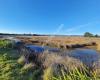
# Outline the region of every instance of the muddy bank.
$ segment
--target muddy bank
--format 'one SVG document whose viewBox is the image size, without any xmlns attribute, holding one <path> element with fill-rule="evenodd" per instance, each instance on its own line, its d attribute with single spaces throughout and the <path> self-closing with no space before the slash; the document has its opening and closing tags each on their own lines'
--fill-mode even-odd
<svg viewBox="0 0 100 80">
<path fill-rule="evenodd" d="M 96 42 L 90 42 L 90 43 L 78 44 L 71 44 L 65 45 L 61 45 L 61 48 L 70 49 L 83 48 L 89 47 L 88 48 L 92 46 L 96 47 L 97 46 Z"/>
</svg>

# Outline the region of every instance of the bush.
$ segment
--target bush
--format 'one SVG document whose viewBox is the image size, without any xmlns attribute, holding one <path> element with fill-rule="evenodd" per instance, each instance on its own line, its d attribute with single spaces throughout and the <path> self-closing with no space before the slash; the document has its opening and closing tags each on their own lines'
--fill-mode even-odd
<svg viewBox="0 0 100 80">
<path fill-rule="evenodd" d="M 98 33 L 97 35 L 96 33 L 95 37 L 99 37 Z"/>
</svg>

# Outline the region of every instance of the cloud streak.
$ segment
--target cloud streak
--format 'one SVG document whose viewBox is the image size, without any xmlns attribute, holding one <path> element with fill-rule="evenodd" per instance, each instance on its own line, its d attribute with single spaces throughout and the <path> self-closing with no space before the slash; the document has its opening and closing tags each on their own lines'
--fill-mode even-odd
<svg viewBox="0 0 100 80">
<path fill-rule="evenodd" d="M 90 26 L 96 24 L 100 23 L 100 21 L 94 21 L 96 22 L 92 22 L 80 25 L 76 26 L 70 28 L 65 30 L 66 33 L 70 33 L 78 30 L 81 29 L 89 27 L 92 27 Z"/>
<path fill-rule="evenodd" d="M 93 23 L 86 23 L 88 24 L 78 25 L 80 26 L 75 26 L 66 30 L 65 32 L 71 32 L 79 30 L 79 29 L 87 27 Z"/>
</svg>

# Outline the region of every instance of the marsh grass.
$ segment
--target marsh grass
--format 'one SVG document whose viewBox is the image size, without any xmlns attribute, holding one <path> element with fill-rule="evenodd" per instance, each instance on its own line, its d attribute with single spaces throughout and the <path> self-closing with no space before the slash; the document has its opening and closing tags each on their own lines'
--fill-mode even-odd
<svg viewBox="0 0 100 80">
<path fill-rule="evenodd" d="M 39 68 L 34 69 L 34 67 L 33 63 L 25 64 L 25 58 L 22 56 L 21 58 L 17 51 L 12 48 L 8 47 L 9 45 L 13 46 L 11 45 L 13 44 L 8 41 L 1 41 L 0 39 L 0 48 L 4 48 L 1 50 L 0 51 L 0 80 L 16 80 L 14 79 L 19 80 L 100 80 L 100 76 L 98 75 L 96 71 L 89 71 L 89 69 L 82 65 L 82 68 L 81 66 L 81 62 L 76 59 L 71 58 L 69 57 L 65 57 L 54 53 L 48 54 L 50 53 L 46 51 L 45 53 L 38 58 L 39 60 L 42 64 L 42 65 L 46 67 L 45 69 L 41 70 L 39 66 L 37 67 Z M 41 77 L 41 74 L 43 74 L 43 79 L 39 78 Z M 44 71 L 44 74 L 41 72 Z M 22 64 L 18 64 L 18 62 L 20 63 Z M 68 71 L 68 72 L 65 71 L 69 70 Z"/>
<path fill-rule="evenodd" d="M 67 73 L 63 71 L 65 70 L 61 69 L 61 75 L 55 75 L 52 73 L 52 69 L 51 68 L 47 68 L 49 69 L 45 71 L 46 73 L 46 75 L 45 73 L 43 77 L 44 79 L 45 80 L 100 80 L 100 76 L 97 76 L 95 72 L 90 73 L 90 75 L 87 74 L 87 71 L 89 70 L 85 69 L 84 71 L 81 71 L 75 67 L 73 71 L 71 71 L 68 73 Z"/>
<path fill-rule="evenodd" d="M 39 76 L 40 70 L 38 72 L 38 68 L 34 70 L 33 67 L 33 65 L 32 64 L 22 65 L 18 64 L 18 59 L 20 59 L 20 56 L 17 50 L 11 47 L 8 47 L 9 43 L 10 42 L 0 40 L 0 49 L 1 47 L 0 52 L 0 80 L 37 80 L 38 77 L 36 76 Z M 20 61 L 21 63 L 22 58 Z M 12 44 L 11 42 L 10 44 Z"/>
<path fill-rule="evenodd" d="M 100 63 L 98 62 L 95 63 L 97 64 L 93 66 L 96 66 L 92 68 L 94 69 L 91 69 L 87 66 L 83 64 L 78 60 L 67 56 L 65 57 L 66 56 L 61 56 L 54 54 L 47 54 L 46 52 L 46 59 L 45 59 L 43 64 L 47 67 L 46 68 L 44 71 L 43 78 L 43 80 L 100 80 L 100 77 L 99 68 L 100 70 L 99 65 Z M 98 70 L 95 70 L 96 69 Z"/>
<path fill-rule="evenodd" d="M 30 63 L 31 64 L 22 65 L 18 64 L 17 60 L 18 60 L 20 56 L 18 55 L 17 51 L 16 51 L 12 49 L 2 49 L 4 50 L 0 51 L 0 80 L 37 80 L 38 77 L 38 75 L 39 77 L 41 72 L 38 68 L 34 69 L 34 65 Z M 14 54 L 16 55 L 13 55 Z"/>
<path fill-rule="evenodd" d="M 13 43 L 11 40 L 0 40 L 0 48 L 13 48 L 14 44 Z"/>
</svg>

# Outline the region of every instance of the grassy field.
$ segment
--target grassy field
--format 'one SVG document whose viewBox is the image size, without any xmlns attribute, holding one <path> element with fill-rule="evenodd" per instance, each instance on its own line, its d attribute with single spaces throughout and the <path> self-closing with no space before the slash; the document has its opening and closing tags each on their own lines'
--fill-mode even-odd
<svg viewBox="0 0 100 80">
<path fill-rule="evenodd" d="M 65 45 L 79 44 L 84 44 L 85 42 L 85 44 L 93 42 L 95 42 L 97 45 L 96 49 L 99 50 L 100 50 L 100 38 L 90 37 L 69 37 L 61 36 L 63 37 L 59 36 L 61 37 L 57 36 L 59 37 L 55 36 L 48 36 L 50 37 L 46 36 L 34 36 L 29 38 L 21 37 L 17 37 L 26 43 L 34 44 L 37 45 L 48 46 L 60 48 L 67 46 Z"/>
<path fill-rule="evenodd" d="M 88 68 L 78 60 L 73 58 L 58 55 L 58 53 L 54 54 L 49 54 L 49 52 L 45 51 L 43 54 L 36 58 L 36 61 L 33 61 L 33 60 L 28 63 L 26 63 L 26 59 L 24 55 L 19 53 L 19 51 L 18 50 L 14 48 L 14 44 L 10 41 L 6 40 L 0 40 L 0 80 L 100 80 L 100 69 L 94 69 L 96 68 L 90 69 Z M 45 41 L 47 43 L 52 43 L 56 45 L 60 45 L 73 44 L 81 44 L 91 42 L 96 42 L 98 45 L 97 49 L 100 50 L 100 46 L 99 48 L 100 42 L 99 38 L 93 38 L 75 37 L 50 37 L 52 38 L 44 37 L 34 37 L 30 38 L 19 38 L 22 40 L 27 43 L 37 44 L 40 45 L 44 45 Z M 38 43 L 42 42 L 41 43 L 41 44 Z M 26 53 L 26 51 L 23 52 Z M 61 52 L 60 54 L 62 54 Z M 36 43 L 33 43 L 34 42 Z"/>
</svg>

